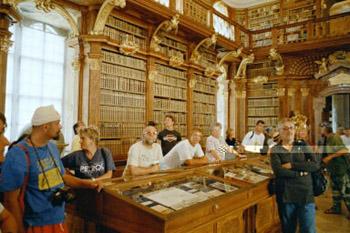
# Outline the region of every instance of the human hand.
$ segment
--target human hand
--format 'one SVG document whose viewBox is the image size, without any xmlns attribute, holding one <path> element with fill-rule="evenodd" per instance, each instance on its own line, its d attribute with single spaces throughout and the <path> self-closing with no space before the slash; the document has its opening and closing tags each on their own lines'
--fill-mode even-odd
<svg viewBox="0 0 350 233">
<path fill-rule="evenodd" d="M 284 163 L 286 164 L 282 164 L 282 167 L 286 169 L 291 169 L 292 167 L 291 163 Z"/>
</svg>

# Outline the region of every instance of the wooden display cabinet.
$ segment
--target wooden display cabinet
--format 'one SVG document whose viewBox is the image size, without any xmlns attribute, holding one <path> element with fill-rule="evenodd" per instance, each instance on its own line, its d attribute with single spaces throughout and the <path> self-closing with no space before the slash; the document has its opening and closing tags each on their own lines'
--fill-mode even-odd
<svg viewBox="0 0 350 233">
<path fill-rule="evenodd" d="M 259 161 L 252 163 L 233 161 L 218 165 L 211 165 L 190 169 L 180 169 L 167 171 L 163 173 L 131 179 L 113 179 L 105 183 L 105 187 L 101 194 L 92 195 L 90 190 L 88 195 L 79 194 L 78 205 L 79 210 L 78 214 L 88 221 L 92 221 L 109 233 L 115 232 L 126 233 L 135 233 L 139 232 L 146 233 L 169 232 L 179 233 L 183 232 L 190 233 L 229 233 L 270 232 L 279 227 L 275 212 L 276 211 L 274 198 L 269 195 L 267 188 L 269 177 L 261 181 L 254 183 L 233 179 L 218 176 L 214 171 L 218 169 L 235 168 L 243 168 L 248 170 L 253 165 L 260 166 Z"/>
</svg>

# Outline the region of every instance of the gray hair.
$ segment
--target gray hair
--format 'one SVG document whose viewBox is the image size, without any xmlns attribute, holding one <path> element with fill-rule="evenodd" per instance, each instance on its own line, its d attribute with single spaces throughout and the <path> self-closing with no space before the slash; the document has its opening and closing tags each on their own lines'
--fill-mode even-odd
<svg viewBox="0 0 350 233">
<path fill-rule="evenodd" d="M 222 127 L 221 123 L 217 122 L 213 124 L 212 124 L 210 128 L 210 131 L 212 131 L 217 127 L 222 128 Z"/>
<path fill-rule="evenodd" d="M 293 124 L 291 125 L 295 126 L 294 122 L 289 118 L 284 118 L 278 122 L 278 126 L 277 127 L 278 131 L 279 131 L 283 128 L 285 123 L 288 123 L 286 122 Z"/>
</svg>

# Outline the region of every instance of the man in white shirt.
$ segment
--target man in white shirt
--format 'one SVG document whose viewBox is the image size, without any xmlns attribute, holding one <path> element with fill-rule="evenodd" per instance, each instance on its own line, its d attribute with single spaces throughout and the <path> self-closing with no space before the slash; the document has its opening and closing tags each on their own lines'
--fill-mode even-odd
<svg viewBox="0 0 350 233">
<path fill-rule="evenodd" d="M 260 151 L 263 147 L 264 142 L 265 138 L 265 135 L 263 134 L 264 130 L 264 125 L 265 125 L 264 121 L 260 120 L 257 121 L 257 122 L 254 130 L 247 133 L 244 138 L 242 142 L 242 144 L 244 147 L 245 151 L 246 151 L 254 153 L 260 153 Z"/>
<path fill-rule="evenodd" d="M 199 165 L 208 163 L 208 159 L 204 154 L 202 149 L 199 143 L 201 139 L 202 135 L 201 131 L 198 129 L 193 129 L 191 136 L 189 140 L 187 139 L 182 141 L 177 144 L 167 153 L 163 159 L 164 169 L 170 169 L 179 167 L 184 164 L 185 165 Z"/>
<path fill-rule="evenodd" d="M 128 153 L 128 157 L 127 164 L 123 176 L 130 175 L 135 176 L 140 175 L 144 175 L 156 172 L 160 170 L 159 164 L 163 157 L 161 147 L 159 144 L 155 143 L 157 139 L 157 129 L 153 126 L 147 126 L 143 131 L 142 141 L 136 143 L 131 146 Z"/>
<path fill-rule="evenodd" d="M 347 148 L 349 151 L 350 153 L 350 127 L 346 127 L 344 130 L 344 135 L 341 135 L 341 138 L 344 144 Z"/>
<path fill-rule="evenodd" d="M 218 122 L 211 126 L 211 135 L 207 138 L 206 145 L 206 155 L 208 158 L 209 162 L 219 162 L 223 160 L 225 160 L 225 154 L 228 152 L 232 153 L 233 149 L 228 146 L 223 137 L 221 137 L 221 131 L 222 127 L 220 123 Z"/>
</svg>

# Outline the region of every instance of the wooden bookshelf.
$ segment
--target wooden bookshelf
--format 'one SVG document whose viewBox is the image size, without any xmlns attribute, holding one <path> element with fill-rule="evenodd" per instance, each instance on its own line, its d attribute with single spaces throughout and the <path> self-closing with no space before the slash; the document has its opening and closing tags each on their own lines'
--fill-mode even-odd
<svg viewBox="0 0 350 233">
<path fill-rule="evenodd" d="M 100 117 L 101 145 L 107 147 L 111 150 L 115 160 L 119 160 L 126 159 L 127 152 L 129 148 L 140 136 L 145 123 L 145 117 L 146 65 L 146 61 L 142 59 L 124 55 L 114 50 L 102 48 L 102 60 L 100 86 Z"/>
<path fill-rule="evenodd" d="M 195 80 L 197 81 L 193 90 L 193 128 L 198 128 L 202 130 L 203 136 L 201 143 L 205 147 L 206 139 L 210 134 L 210 126 L 216 122 L 216 95 L 217 85 L 216 80 L 212 79 L 201 74 L 196 72 L 194 75 Z"/>
<path fill-rule="evenodd" d="M 280 22 L 280 3 L 278 2 L 274 2 L 274 3 L 263 5 L 261 6 L 248 9 L 248 29 L 253 30 L 259 30 L 263 29 L 270 28 L 279 24 Z"/>
<path fill-rule="evenodd" d="M 262 84 L 248 83 L 248 87 L 247 110 L 247 131 L 254 129 L 255 125 L 258 120 L 263 120 L 266 126 L 276 127 L 278 123 L 279 115 L 279 99 L 276 94 L 277 83 L 270 82 L 268 83 Z"/>
<path fill-rule="evenodd" d="M 186 70 L 174 68 L 168 65 L 156 63 L 156 71 L 159 73 L 155 76 L 153 91 L 154 89 L 154 99 L 153 120 L 161 125 L 160 128 L 163 128 L 163 122 L 165 114 L 169 114 L 175 117 L 176 123 L 176 129 L 180 132 L 182 136 L 187 136 L 187 113 L 186 109 L 187 105 L 187 89 Z"/>
<path fill-rule="evenodd" d="M 105 28 L 104 29 L 104 35 L 109 36 L 110 40 L 119 44 L 121 44 L 127 37 L 131 37 L 132 40 L 137 44 L 138 44 L 141 50 L 145 51 L 147 47 L 147 33 L 148 33 L 147 29 L 131 22 L 129 22 L 113 14 L 108 17 Z"/>
<path fill-rule="evenodd" d="M 191 0 L 188 0 L 184 1 L 184 15 L 190 17 L 192 20 L 208 27 L 210 26 L 210 12 L 208 8 L 203 5 L 205 4 L 200 4 L 199 1 Z M 202 1 L 208 5 L 212 4 L 210 0 L 209 0 Z"/>
</svg>

